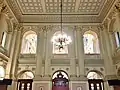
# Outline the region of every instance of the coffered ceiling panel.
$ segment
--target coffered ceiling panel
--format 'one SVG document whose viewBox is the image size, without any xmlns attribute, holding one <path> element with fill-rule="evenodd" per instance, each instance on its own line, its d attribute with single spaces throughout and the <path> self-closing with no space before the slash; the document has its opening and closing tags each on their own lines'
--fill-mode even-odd
<svg viewBox="0 0 120 90">
<path fill-rule="evenodd" d="M 9 6 L 17 18 L 18 18 L 19 22 L 32 23 L 53 23 L 51 22 L 55 23 L 57 22 L 59 23 L 61 19 L 59 18 L 61 18 L 60 13 L 61 15 L 61 1 L 62 1 L 62 12 L 63 16 L 62 18 L 64 23 L 82 23 L 88 23 L 88 22 L 92 23 L 96 22 L 97 23 L 101 23 L 104 19 L 111 8 L 117 0 L 11 0 L 6 0 Z"/>
<path fill-rule="evenodd" d="M 80 0 L 78 11 L 79 13 L 83 13 L 84 15 L 84 13 L 97 14 L 99 13 L 105 1 L 106 0 Z"/>
<path fill-rule="evenodd" d="M 46 12 L 49 13 L 60 13 L 61 11 L 61 0 L 45 0 Z M 71 13 L 75 12 L 75 8 L 76 0 L 63 0 L 62 3 L 62 9 L 63 13 Z"/>
<path fill-rule="evenodd" d="M 26 13 L 30 14 L 35 13 L 42 13 L 43 11 L 42 5 L 40 0 L 17 0 L 17 2 L 23 14 Z"/>
<path fill-rule="evenodd" d="M 38 13 L 36 14 L 56 13 L 60 13 L 61 11 L 61 0 L 17 0 L 17 2 L 23 14 L 34 14 Z M 106 0 L 62 0 L 62 12 L 65 13 L 74 14 L 72 13 L 81 14 L 98 14 L 102 7 L 105 1 Z"/>
</svg>

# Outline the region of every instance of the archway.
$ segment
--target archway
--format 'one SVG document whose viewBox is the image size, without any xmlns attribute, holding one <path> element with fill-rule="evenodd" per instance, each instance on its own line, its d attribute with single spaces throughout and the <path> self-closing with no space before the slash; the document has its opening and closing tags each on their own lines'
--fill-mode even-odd
<svg viewBox="0 0 120 90">
<path fill-rule="evenodd" d="M 69 90 L 69 83 L 68 76 L 66 72 L 62 70 L 59 70 L 55 72 L 52 77 L 52 90 Z"/>
<path fill-rule="evenodd" d="M 104 90 L 103 79 L 102 74 L 100 72 L 96 71 L 92 70 L 94 71 L 90 71 L 87 75 L 89 86 L 89 90 Z"/>
<path fill-rule="evenodd" d="M 20 74 L 19 72 L 18 79 L 19 77 L 17 85 L 18 90 L 32 90 L 32 84 L 34 76 L 34 74 L 30 71 L 22 71 Z"/>
</svg>

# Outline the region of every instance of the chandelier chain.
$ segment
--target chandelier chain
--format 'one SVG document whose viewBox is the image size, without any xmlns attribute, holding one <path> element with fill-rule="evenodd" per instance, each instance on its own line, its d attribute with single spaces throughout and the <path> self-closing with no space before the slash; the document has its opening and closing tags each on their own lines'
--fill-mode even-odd
<svg viewBox="0 0 120 90">
<path fill-rule="evenodd" d="M 61 1 L 61 7 L 60 5 L 61 9 L 61 13 L 60 11 L 61 15 L 61 35 L 63 33 L 62 28 L 62 0 Z"/>
</svg>

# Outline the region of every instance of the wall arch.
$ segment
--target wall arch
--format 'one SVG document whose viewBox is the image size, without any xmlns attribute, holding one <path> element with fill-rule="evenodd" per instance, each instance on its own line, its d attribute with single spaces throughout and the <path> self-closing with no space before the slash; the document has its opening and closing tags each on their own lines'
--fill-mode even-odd
<svg viewBox="0 0 120 90">
<path fill-rule="evenodd" d="M 69 79 L 69 77 L 68 73 L 63 70 L 59 70 L 55 71 L 52 75 L 52 80 L 53 78 L 53 76 L 58 72 L 62 72 L 66 74 L 68 78 L 66 79 Z"/>
<path fill-rule="evenodd" d="M 99 42 L 98 35 L 93 31 L 88 31 L 84 32 L 83 38 L 84 46 L 84 53 L 87 54 L 100 54 Z"/>
<path fill-rule="evenodd" d="M 22 38 L 21 49 L 21 53 L 24 54 L 28 54 L 32 53 L 32 54 L 36 53 L 37 43 L 37 36 L 36 32 L 32 31 L 29 31 L 25 32 Z"/>
<path fill-rule="evenodd" d="M 33 33 L 37 35 L 37 32 L 33 30 L 23 30 L 22 34 L 22 38 L 26 35 L 31 34 L 29 33 Z"/>
<path fill-rule="evenodd" d="M 109 31 L 112 32 L 114 31 L 114 24 L 116 21 L 115 17 L 114 19 L 112 19 L 109 25 Z"/>
<path fill-rule="evenodd" d="M 22 71 L 17 74 L 17 78 L 20 79 L 21 79 L 21 75 L 25 73 L 26 72 L 30 72 L 34 75 L 33 76 L 34 79 L 35 75 L 31 70 L 24 70 Z"/>
<path fill-rule="evenodd" d="M 6 21 L 8 25 L 8 32 L 13 32 L 13 24 L 11 20 L 10 19 L 6 19 Z"/>
<path fill-rule="evenodd" d="M 94 72 L 98 74 L 101 78 L 102 79 L 104 79 L 104 76 L 100 71 L 96 70 L 91 70 L 87 73 L 87 77 L 89 73 Z M 89 79 L 88 76 L 87 78 Z M 100 79 L 100 78 L 99 77 L 99 79 Z"/>
<path fill-rule="evenodd" d="M 93 26 L 89 27 L 87 29 L 87 27 L 82 29 L 82 33 L 84 36 L 84 33 L 88 31 L 92 31 L 92 32 L 96 33 L 96 34 L 99 38 L 99 30 L 97 26 Z"/>
</svg>

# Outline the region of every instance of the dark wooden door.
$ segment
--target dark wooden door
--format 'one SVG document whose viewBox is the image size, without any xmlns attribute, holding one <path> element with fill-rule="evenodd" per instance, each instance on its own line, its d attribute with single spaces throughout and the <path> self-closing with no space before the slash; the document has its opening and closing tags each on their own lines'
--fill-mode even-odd
<svg viewBox="0 0 120 90">
<path fill-rule="evenodd" d="M 17 85 L 17 90 L 32 90 L 32 84 L 33 80 L 31 79 L 19 79 Z"/>
<path fill-rule="evenodd" d="M 90 79 L 89 81 L 88 79 L 89 86 L 89 90 L 104 90 L 103 80 L 99 79 Z"/>
<path fill-rule="evenodd" d="M 0 85 L 0 90 L 7 90 L 7 85 Z"/>
</svg>

